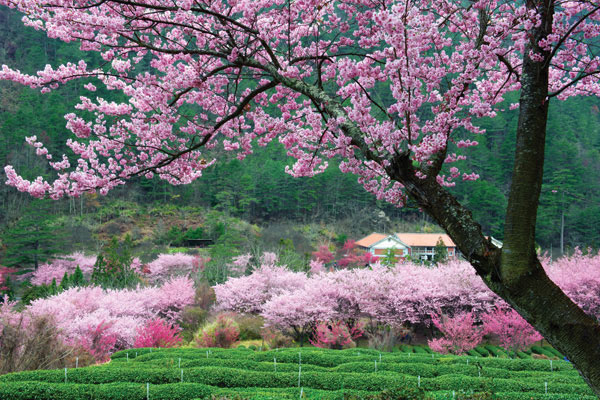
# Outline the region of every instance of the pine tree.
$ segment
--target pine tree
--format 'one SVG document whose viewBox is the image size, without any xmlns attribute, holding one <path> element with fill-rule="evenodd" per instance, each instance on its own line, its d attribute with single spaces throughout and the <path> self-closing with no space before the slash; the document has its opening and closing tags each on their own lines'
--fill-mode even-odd
<svg viewBox="0 0 600 400">
<path fill-rule="evenodd" d="M 448 256 L 447 248 L 443 241 L 441 237 L 439 237 L 435 247 L 434 250 L 434 254 L 433 259 L 434 263 L 443 263 L 447 261 L 448 257 Z"/>
<path fill-rule="evenodd" d="M 66 270 L 59 286 L 59 291 L 63 291 L 71 287 L 69 275 L 67 271 Z"/>
<path fill-rule="evenodd" d="M 61 225 L 56 222 L 55 216 L 50 213 L 51 201 L 33 200 L 25 209 L 21 217 L 5 231 L 2 239 L 5 250 L 2 259 L 2 264 L 6 266 L 27 269 L 31 268 L 36 269 L 42 263 L 50 259 L 55 255 L 63 250 L 60 245 L 64 232 Z"/>
<path fill-rule="evenodd" d="M 135 287 L 140 282 L 140 278 L 132 268 L 133 258 L 131 251 L 132 243 L 130 236 L 128 235 L 123 242 L 119 242 L 116 238 L 113 238 L 110 243 L 102 249 L 94 266 L 90 282 L 104 288 L 114 288 L 118 289 Z"/>
<path fill-rule="evenodd" d="M 84 277 L 82 271 L 79 266 L 77 266 L 74 272 L 71 276 L 70 278 L 70 282 L 72 287 L 78 287 L 85 286 L 86 282 Z"/>
</svg>

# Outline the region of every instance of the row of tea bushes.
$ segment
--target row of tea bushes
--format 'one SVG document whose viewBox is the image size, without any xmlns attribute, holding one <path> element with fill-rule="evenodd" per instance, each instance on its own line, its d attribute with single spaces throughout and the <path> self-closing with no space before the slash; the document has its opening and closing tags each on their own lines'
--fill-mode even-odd
<svg viewBox="0 0 600 400">
<path fill-rule="evenodd" d="M 101 366 L 74 369 L 29 371 L 0 376 L 0 398 L 19 400 L 108 399 L 198 399 L 222 396 L 234 398 L 238 395 L 256 400 L 298 398 L 301 390 L 304 398 L 324 399 L 365 398 L 390 388 L 400 387 L 409 390 L 425 392 L 429 400 L 452 399 L 452 393 L 494 393 L 498 398 L 519 400 L 543 398 L 572 400 L 594 398 L 592 392 L 567 361 L 554 361 L 550 371 L 549 360 L 491 358 L 487 357 L 462 357 L 425 353 L 383 353 L 367 349 L 351 349 L 339 351 L 310 348 L 298 348 L 257 352 L 246 349 L 136 349 L 115 353 L 111 362 Z"/>
</svg>

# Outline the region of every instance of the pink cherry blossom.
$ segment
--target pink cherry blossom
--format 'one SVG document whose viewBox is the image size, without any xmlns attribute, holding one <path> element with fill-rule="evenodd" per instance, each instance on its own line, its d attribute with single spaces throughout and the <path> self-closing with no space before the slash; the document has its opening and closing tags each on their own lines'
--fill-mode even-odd
<svg viewBox="0 0 600 400">
<path fill-rule="evenodd" d="M 402 206 L 406 195 L 401 184 L 390 181 L 386 173 L 391 157 L 405 151 L 417 165 L 416 176 L 439 175 L 438 183 L 451 187 L 455 179 L 472 180 L 479 177 L 471 171 L 461 171 L 454 163 L 486 132 L 477 125 L 480 118 L 496 116 L 507 93 L 520 89 L 519 78 L 528 31 L 541 20 L 526 4 L 481 0 L 469 5 L 449 0 L 424 1 L 398 0 L 386 6 L 368 1 L 333 3 L 311 0 L 291 2 L 289 7 L 280 7 L 280 0 L 213 1 L 202 7 L 192 1 L 177 1 L 166 5 L 155 2 L 104 1 L 94 5 L 58 0 L 0 0 L 0 4 L 24 12 L 23 23 L 66 42 L 77 41 L 83 51 L 98 52 L 104 62 L 95 66 L 76 60 L 57 66 L 41 66 L 37 74 L 27 74 L 5 65 L 0 70 L 0 78 L 48 92 L 69 81 L 85 79 L 85 88 L 93 94 L 99 85 L 127 96 L 123 102 L 111 102 L 97 96 L 81 98 L 75 113 L 66 114 L 67 128 L 73 135 L 66 144 L 79 159 L 73 166 L 61 155 L 53 155 L 35 139 L 28 141 L 58 171 L 55 179 L 23 179 L 12 166 L 6 166 L 7 183 L 34 196 L 75 196 L 92 189 L 104 193 L 135 176 L 157 176 L 173 184 L 186 184 L 200 177 L 205 169 L 215 162 L 204 150 L 220 147 L 242 159 L 254 149 L 277 139 L 297 161 L 285 171 L 296 176 L 311 176 L 326 170 L 328 158 L 341 157 L 340 170 L 357 175 L 364 188 L 379 198 Z M 600 86 L 595 77 L 600 67 L 600 57 L 591 49 L 600 32 L 597 28 L 600 14 L 592 2 L 572 1 L 555 3 L 552 33 L 538 42 L 541 50 L 550 53 L 550 95 L 562 99 L 577 95 L 600 94 Z M 452 172 L 429 167 L 439 153 Z M 533 61 L 546 62 L 545 55 L 538 51 L 527 54 Z M 388 100 L 379 102 L 380 93 Z"/>
</svg>

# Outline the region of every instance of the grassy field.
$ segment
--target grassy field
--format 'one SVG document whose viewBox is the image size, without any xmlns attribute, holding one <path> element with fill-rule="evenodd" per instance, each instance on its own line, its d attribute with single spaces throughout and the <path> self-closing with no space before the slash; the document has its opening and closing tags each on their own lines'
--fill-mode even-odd
<svg viewBox="0 0 600 400">
<path fill-rule="evenodd" d="M 264 400 L 269 399 L 367 399 L 489 399 L 522 400 L 539 399 L 588 400 L 596 398 L 569 362 L 557 359 L 532 359 L 524 352 L 521 359 L 504 358 L 494 347 L 477 349 L 468 356 L 451 356 L 429 353 L 429 349 L 404 347 L 404 352 L 383 353 L 373 350 L 360 348 L 337 351 L 312 348 L 297 348 L 262 351 L 241 348 L 232 350 L 214 349 L 135 349 L 114 353 L 111 362 L 100 366 L 73 369 L 28 371 L 0 376 L 0 399 L 22 400 L 26 399 L 45 400 L 107 399 L 114 400 L 159 400 L 227 398 Z M 554 353 L 548 348 L 537 348 L 536 352 Z"/>
</svg>

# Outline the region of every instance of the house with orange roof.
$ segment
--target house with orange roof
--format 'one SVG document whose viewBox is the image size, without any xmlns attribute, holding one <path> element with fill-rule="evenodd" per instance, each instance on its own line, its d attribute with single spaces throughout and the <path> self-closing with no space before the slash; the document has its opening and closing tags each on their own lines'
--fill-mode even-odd
<svg viewBox="0 0 600 400">
<path fill-rule="evenodd" d="M 409 246 L 404 243 L 395 235 L 390 235 L 377 233 L 373 233 L 355 242 L 358 247 L 378 257 L 383 257 L 387 255 L 389 251 L 393 251 L 397 259 L 398 258 L 406 258 L 410 253 Z"/>
<path fill-rule="evenodd" d="M 403 233 L 387 234 L 373 233 L 355 242 L 357 246 L 374 255 L 380 257 L 386 256 L 392 250 L 398 260 L 409 256 L 414 260 L 425 260 L 430 261 L 434 259 L 436 245 L 440 239 L 445 246 L 447 251 L 447 256 L 449 260 L 457 260 L 459 253 L 455 244 L 446 233 Z"/>
</svg>

